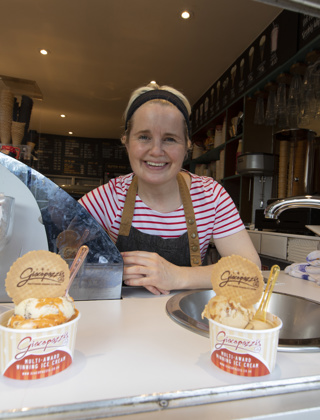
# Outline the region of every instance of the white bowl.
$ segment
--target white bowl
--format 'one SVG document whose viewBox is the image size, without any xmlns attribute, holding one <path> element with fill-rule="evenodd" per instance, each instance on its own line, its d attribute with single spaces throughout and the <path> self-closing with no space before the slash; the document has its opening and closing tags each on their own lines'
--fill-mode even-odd
<svg viewBox="0 0 320 420">
<path fill-rule="evenodd" d="M 225 371 L 236 375 L 247 376 L 263 376 L 272 372 L 275 366 L 279 336 L 279 332 L 282 326 L 282 321 L 276 316 L 267 312 L 267 320 L 273 323 L 276 327 L 263 330 L 254 330 L 234 328 L 219 323 L 209 318 L 209 329 L 211 348 L 211 360 L 216 366 Z"/>
<path fill-rule="evenodd" d="M 77 317 L 67 323 L 52 327 L 39 329 L 14 329 L 6 327 L 8 321 L 15 310 L 10 310 L 0 315 L 0 371 L 2 375 L 14 379 L 25 380 L 38 379 L 54 375 L 66 369 L 72 363 L 78 322 L 80 318 L 80 312 Z"/>
</svg>

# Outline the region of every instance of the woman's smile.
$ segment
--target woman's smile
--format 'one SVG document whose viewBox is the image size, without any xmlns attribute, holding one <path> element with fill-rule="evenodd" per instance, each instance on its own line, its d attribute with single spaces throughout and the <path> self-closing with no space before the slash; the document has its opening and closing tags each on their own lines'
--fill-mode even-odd
<svg viewBox="0 0 320 420">
<path fill-rule="evenodd" d="M 160 167 L 160 168 L 165 166 L 166 165 L 168 164 L 166 162 L 162 163 L 153 162 L 149 161 L 146 161 L 146 163 L 148 166 L 155 167 Z"/>
</svg>

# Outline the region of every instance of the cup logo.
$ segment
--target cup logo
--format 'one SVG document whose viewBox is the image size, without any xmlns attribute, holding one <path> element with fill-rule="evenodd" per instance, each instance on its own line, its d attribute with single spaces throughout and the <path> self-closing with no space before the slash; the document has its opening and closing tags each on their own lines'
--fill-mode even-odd
<svg viewBox="0 0 320 420">
<path fill-rule="evenodd" d="M 259 353 L 261 350 L 261 342 L 259 339 L 255 339 L 251 340 L 251 339 L 238 338 L 233 336 L 229 336 L 225 331 L 219 331 L 216 336 L 215 345 L 215 349 L 228 348 L 234 351 L 240 351 L 242 350 L 247 352 L 249 351 L 255 353 Z"/>
<path fill-rule="evenodd" d="M 30 353 L 35 354 L 42 354 L 50 352 L 54 349 L 60 348 L 67 345 L 69 339 L 68 332 L 64 333 L 64 334 L 46 338 L 33 338 L 29 336 L 24 337 L 17 345 L 17 352 L 15 356 L 15 360 L 19 360 L 25 357 Z"/>
</svg>

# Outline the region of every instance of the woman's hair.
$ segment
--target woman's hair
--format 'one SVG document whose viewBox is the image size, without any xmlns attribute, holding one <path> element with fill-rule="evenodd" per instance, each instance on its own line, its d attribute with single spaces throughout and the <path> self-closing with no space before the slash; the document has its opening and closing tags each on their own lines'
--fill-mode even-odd
<svg viewBox="0 0 320 420">
<path fill-rule="evenodd" d="M 185 124 L 185 134 L 187 145 L 190 141 L 189 124 L 188 120 L 191 113 L 191 106 L 187 98 L 179 91 L 169 86 L 159 86 L 153 83 L 146 86 L 137 89 L 132 93 L 125 111 L 124 114 L 124 118 L 126 123 L 125 132 L 123 136 L 122 141 L 124 144 L 128 140 L 130 133 L 132 125 L 132 120 L 135 110 L 144 103 L 150 101 L 154 101 L 164 104 L 162 105 L 174 106 L 181 111 L 184 116 Z M 181 102 L 182 107 L 177 106 L 173 101 L 162 98 L 146 99 L 148 100 L 142 102 L 136 109 L 132 109 L 140 96 L 148 92 L 152 92 L 153 91 L 160 91 L 169 92 L 172 98 L 177 97 L 177 103 Z M 180 109 L 183 108 L 184 112 Z"/>
</svg>

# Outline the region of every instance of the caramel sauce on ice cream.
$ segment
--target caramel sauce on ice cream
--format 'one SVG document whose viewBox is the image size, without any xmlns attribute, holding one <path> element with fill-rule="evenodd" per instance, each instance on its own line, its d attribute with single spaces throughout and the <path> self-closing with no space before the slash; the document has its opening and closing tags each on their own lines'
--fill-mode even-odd
<svg viewBox="0 0 320 420">
<path fill-rule="evenodd" d="M 16 329 L 33 329 L 53 327 L 67 322 L 76 317 L 78 312 L 74 307 L 74 302 L 72 298 L 68 296 L 63 297 L 47 298 L 42 298 L 38 299 L 34 298 L 30 298 L 23 301 L 16 305 L 14 314 L 8 321 L 8 327 Z"/>
</svg>

